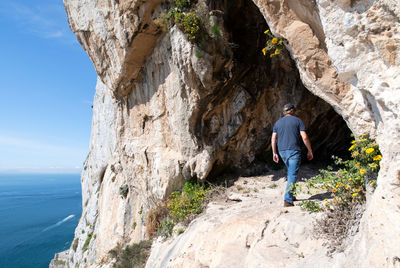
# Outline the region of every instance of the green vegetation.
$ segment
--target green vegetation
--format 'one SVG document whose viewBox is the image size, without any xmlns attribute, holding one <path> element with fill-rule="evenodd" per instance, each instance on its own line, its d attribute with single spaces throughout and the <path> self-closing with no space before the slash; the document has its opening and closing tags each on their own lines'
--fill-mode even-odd
<svg viewBox="0 0 400 268">
<path fill-rule="evenodd" d="M 157 235 L 165 237 L 168 237 L 172 235 L 173 233 L 173 229 L 176 224 L 176 222 L 169 216 L 168 216 L 162 220 L 157 231 Z"/>
<path fill-rule="evenodd" d="M 175 5 L 179 8 L 181 9 L 188 8 L 191 6 L 192 2 L 191 0 L 174 0 Z"/>
<path fill-rule="evenodd" d="M 268 188 L 273 189 L 277 188 L 279 186 L 275 183 L 271 183 L 273 184 L 268 185 Z"/>
<path fill-rule="evenodd" d="M 200 28 L 200 19 L 196 14 L 192 13 L 188 13 L 183 15 L 179 22 L 176 22 L 178 26 L 185 34 L 189 40 L 194 40 L 199 38 Z"/>
<path fill-rule="evenodd" d="M 263 55 L 266 56 L 267 54 L 268 53 L 271 58 L 280 54 L 284 47 L 283 40 L 276 37 L 271 33 L 269 29 L 268 29 L 263 33 L 267 35 L 267 39 L 265 47 L 262 50 Z"/>
<path fill-rule="evenodd" d="M 382 157 L 379 151 L 378 145 L 367 136 L 369 135 L 365 134 L 352 141 L 352 144 L 349 150 L 353 159 L 345 160 L 334 156 L 334 163 L 342 168 L 337 171 L 332 171 L 332 167 L 329 167 L 325 170 L 320 170 L 320 174 L 312 178 L 304 184 L 308 194 L 315 194 L 325 192 L 330 194 L 332 198 L 324 200 L 324 207 L 331 209 L 352 206 L 365 201 L 367 186 L 376 187 L 376 178 L 380 167 L 379 163 Z M 306 205 L 303 200 L 302 207 L 308 210 L 315 212 L 316 208 L 320 204 L 315 204 L 311 205 L 311 202 L 316 203 L 316 201 L 308 201 Z M 300 192 L 304 190 L 300 183 L 296 187 Z"/>
<path fill-rule="evenodd" d="M 328 245 L 329 249 L 328 254 L 343 250 L 343 240 L 350 235 L 356 230 L 364 210 L 367 190 L 373 191 L 376 186 L 376 180 L 379 169 L 379 163 L 382 157 L 377 144 L 369 138 L 368 134 L 363 134 L 352 141 L 352 145 L 349 149 L 352 157 L 350 160 L 344 160 L 333 156 L 335 164 L 339 166 L 340 170 L 334 171 L 331 166 L 324 170 L 320 170 L 320 174 L 305 183 L 302 190 L 301 184 L 297 184 L 296 188 L 296 192 L 301 192 L 305 190 L 309 194 L 320 194 L 328 196 L 324 201 L 320 201 L 306 200 L 301 202 L 301 207 L 306 210 L 312 212 L 327 211 L 323 218 L 317 221 L 316 228 L 318 236 L 323 237 L 329 241 Z"/>
<path fill-rule="evenodd" d="M 122 185 L 121 187 L 120 185 L 119 192 L 121 196 L 121 197 L 126 198 L 128 194 L 129 190 L 129 186 L 127 185 Z"/>
<path fill-rule="evenodd" d="M 77 238 L 75 238 L 72 245 L 72 248 L 75 252 L 77 248 L 79 243 L 79 239 Z"/>
<path fill-rule="evenodd" d="M 54 263 L 57 267 L 57 265 L 63 266 L 61 265 L 66 265 L 66 262 L 63 260 L 55 260 Z"/>
<path fill-rule="evenodd" d="M 194 180 L 191 180 L 186 182 L 181 190 L 173 192 L 165 202 L 158 203 L 154 209 L 147 214 L 146 223 L 146 229 L 147 235 L 151 237 L 155 234 L 167 237 L 172 235 L 174 226 L 179 222 L 189 221 L 196 215 L 201 213 L 203 209 L 209 189 Z"/>
<path fill-rule="evenodd" d="M 140 243 L 134 244 L 130 246 L 127 246 L 124 248 L 119 244 L 113 249 L 108 252 L 116 261 L 113 266 L 115 268 L 124 268 L 141 267 L 145 267 L 150 252 L 152 241 L 141 241 Z"/>
<path fill-rule="evenodd" d="M 168 206 L 169 212 L 172 217 L 179 222 L 183 221 L 188 215 L 193 214 L 197 214 L 201 213 L 203 208 L 202 205 L 205 200 L 206 196 L 208 190 L 204 186 L 192 181 L 187 181 L 184 185 L 182 191 L 176 191 L 171 194 L 169 198 L 170 200 Z"/>
<path fill-rule="evenodd" d="M 156 24 L 164 31 L 168 31 L 171 27 L 175 25 L 185 34 L 189 41 L 194 42 L 198 44 L 202 44 L 211 38 L 216 38 L 216 39 L 221 37 L 221 30 L 220 26 L 216 25 L 210 25 L 210 14 L 200 7 L 193 7 L 193 1 L 189 0 L 174 0 L 174 6 L 170 8 L 165 12 L 164 12 L 155 20 L 155 24 Z M 199 59 L 201 55 L 198 53 L 196 55 Z"/>
<path fill-rule="evenodd" d="M 211 28 L 211 33 L 214 38 L 220 38 L 221 36 L 221 30 L 219 26 L 217 25 L 213 25 Z"/>
<path fill-rule="evenodd" d="M 84 244 L 82 248 L 82 251 L 85 252 L 88 248 L 89 245 L 92 238 L 92 234 L 88 234 Z"/>
<path fill-rule="evenodd" d="M 322 209 L 319 203 L 313 200 L 305 200 L 301 202 L 300 205 L 302 209 L 311 212 L 320 212 Z"/>
</svg>

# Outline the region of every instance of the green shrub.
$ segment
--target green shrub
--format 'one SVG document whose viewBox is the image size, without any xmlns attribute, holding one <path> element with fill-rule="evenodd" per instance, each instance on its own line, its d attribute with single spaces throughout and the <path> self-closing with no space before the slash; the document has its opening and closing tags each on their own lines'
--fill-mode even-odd
<svg viewBox="0 0 400 268">
<path fill-rule="evenodd" d="M 166 218 L 162 219 L 162 220 L 157 231 L 157 234 L 164 237 L 168 237 L 172 235 L 174 226 L 176 225 L 176 222 L 168 216 Z"/>
<path fill-rule="evenodd" d="M 77 248 L 79 243 L 79 239 L 77 238 L 75 238 L 72 245 L 72 248 L 75 252 Z"/>
<path fill-rule="evenodd" d="M 202 212 L 202 205 L 206 198 L 206 195 L 208 191 L 205 187 L 195 182 L 191 181 L 187 181 L 184 185 L 182 191 L 176 191 L 172 193 L 169 197 L 170 201 L 168 205 L 169 212 L 173 218 L 174 218 L 179 222 L 184 220 L 187 215 L 194 214 L 198 214 Z"/>
<path fill-rule="evenodd" d="M 129 186 L 127 185 L 122 185 L 121 187 L 120 185 L 119 192 L 121 196 L 121 197 L 126 198 L 128 194 L 129 190 Z"/>
<path fill-rule="evenodd" d="M 211 28 L 211 34 L 212 34 L 214 38 L 220 38 L 221 36 L 221 30 L 219 26 L 217 25 L 213 25 Z"/>
<path fill-rule="evenodd" d="M 353 140 L 350 148 L 352 159 L 348 160 L 344 160 L 337 157 L 333 157 L 335 163 L 342 168 L 334 172 L 331 166 L 324 170 L 320 170 L 320 174 L 312 178 L 304 184 L 308 194 L 312 194 L 324 192 L 331 193 L 331 200 L 325 199 L 324 206 L 333 209 L 340 207 L 348 207 L 365 201 L 366 191 L 368 185 L 376 188 L 376 179 L 379 168 L 379 163 L 382 157 L 377 144 L 369 138 L 368 134 L 364 134 Z M 298 184 L 296 188 L 298 192 L 302 192 L 304 187 Z"/>
<path fill-rule="evenodd" d="M 202 212 L 204 204 L 208 193 L 212 192 L 203 185 L 200 184 L 193 180 L 185 182 L 182 190 L 173 192 L 166 201 L 157 202 L 155 208 L 148 212 L 146 218 L 146 232 L 149 237 L 153 236 L 156 233 L 161 236 L 168 237 L 172 235 L 174 226 L 179 222 L 191 220 L 191 217 Z"/>
<path fill-rule="evenodd" d="M 174 0 L 175 5 L 179 8 L 181 9 L 185 8 L 189 8 L 191 6 L 192 2 L 191 0 Z"/>
<path fill-rule="evenodd" d="M 88 234 L 84 244 L 82 248 L 82 251 L 85 252 L 88 248 L 89 245 L 92 238 L 92 234 Z"/>
<path fill-rule="evenodd" d="M 109 251 L 110 256 L 117 260 L 112 267 L 120 268 L 144 267 L 147 261 L 150 252 L 152 241 L 142 241 L 139 243 L 137 243 L 130 246 L 127 246 L 124 248 L 119 244 L 113 249 Z"/>
<path fill-rule="evenodd" d="M 317 201 L 309 200 L 305 200 L 301 202 L 300 205 L 302 209 L 311 212 L 319 212 L 324 209 L 323 208 L 322 209 L 320 205 Z"/>
<path fill-rule="evenodd" d="M 177 13 L 176 17 L 175 18 L 175 22 L 181 29 L 189 40 L 194 40 L 199 38 L 200 30 L 200 20 L 198 16 L 196 14 L 192 13 L 185 14 L 181 15 L 183 13 Z"/>
</svg>

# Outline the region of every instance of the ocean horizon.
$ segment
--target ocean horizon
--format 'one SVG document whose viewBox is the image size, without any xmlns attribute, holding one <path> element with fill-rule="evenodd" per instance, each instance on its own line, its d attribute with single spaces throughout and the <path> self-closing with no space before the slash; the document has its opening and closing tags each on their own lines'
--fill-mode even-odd
<svg viewBox="0 0 400 268">
<path fill-rule="evenodd" d="M 0 204 L 0 268 L 43 268 L 48 266 L 55 253 L 63 251 L 69 248 L 74 236 L 74 231 L 81 215 L 82 208 L 80 174 L 24 174 L 20 173 L 16 174 L 0 174 Z"/>
</svg>

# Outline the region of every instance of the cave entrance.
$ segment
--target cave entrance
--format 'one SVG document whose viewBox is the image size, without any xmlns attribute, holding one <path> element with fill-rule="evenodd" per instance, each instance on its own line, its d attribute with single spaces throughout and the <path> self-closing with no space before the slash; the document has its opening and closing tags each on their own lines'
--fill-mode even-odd
<svg viewBox="0 0 400 268">
<path fill-rule="evenodd" d="M 215 9 L 224 12 L 224 28 L 228 33 L 230 43 L 234 44 L 232 48 L 234 65 L 232 69 L 233 77 L 238 76 L 242 77 L 236 86 L 244 89 L 249 96 L 248 106 L 239 113 L 244 122 L 224 146 L 209 176 L 214 177 L 219 174 L 225 169 L 235 167 L 239 170 L 245 169 L 261 158 L 259 156 L 270 150 L 270 141 L 273 125 L 282 115 L 282 106 L 287 103 L 292 103 L 296 106 L 297 116 L 301 118 L 306 126 L 308 134 L 312 144 L 314 155 L 313 163 L 325 165 L 332 162 L 331 155 L 348 158 L 348 148 L 351 141 L 351 132 L 342 117 L 336 113 L 329 104 L 306 89 L 300 78 L 299 72 L 294 61 L 290 56 L 289 52 L 285 50 L 278 56 L 271 57 L 262 55 L 267 36 L 263 32 L 269 28 L 258 8 L 251 0 L 223 1 L 215 1 L 209 0 L 208 5 L 211 10 Z M 230 92 L 236 92 L 234 85 Z M 207 144 L 214 143 L 208 139 Z M 225 97 L 229 99 L 229 94 Z"/>
</svg>

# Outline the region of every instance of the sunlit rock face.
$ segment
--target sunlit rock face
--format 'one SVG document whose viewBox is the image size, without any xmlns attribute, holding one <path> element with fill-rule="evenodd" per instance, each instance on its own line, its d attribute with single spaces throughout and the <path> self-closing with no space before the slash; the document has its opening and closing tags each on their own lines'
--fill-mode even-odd
<svg viewBox="0 0 400 268">
<path fill-rule="evenodd" d="M 210 179 L 226 167 L 243 171 L 256 159 L 258 154 L 268 149 L 273 124 L 281 115 L 281 106 L 289 101 L 297 106 L 299 115 L 307 126 L 317 156 L 326 157 L 346 151 L 349 135 L 348 126 L 356 135 L 367 132 L 377 139 L 383 154 L 376 192 L 368 202 L 359 233 L 344 255 L 337 256 L 335 262 L 341 265 L 348 264 L 370 266 L 394 265 L 400 249 L 399 201 L 399 184 L 400 126 L 398 117 L 400 104 L 399 39 L 399 4 L 395 1 L 268 1 L 264 0 L 244 1 L 198 1 L 221 29 L 221 37 L 212 39 L 201 45 L 191 44 L 180 30 L 174 27 L 167 33 L 163 33 L 153 22 L 166 7 L 161 1 L 122 1 L 64 0 L 70 25 L 92 60 L 99 77 L 95 99 L 90 152 L 82 174 L 83 214 L 75 233 L 76 247 L 72 246 L 65 258 L 71 266 L 105 266 L 110 260 L 107 252 L 119 243 L 125 244 L 145 239 L 146 214 L 154 205 L 155 200 L 163 198 L 189 178 Z M 265 41 L 264 31 L 269 27 L 276 36 L 285 39 L 287 50 L 278 57 L 263 57 L 261 51 Z"/>
</svg>

